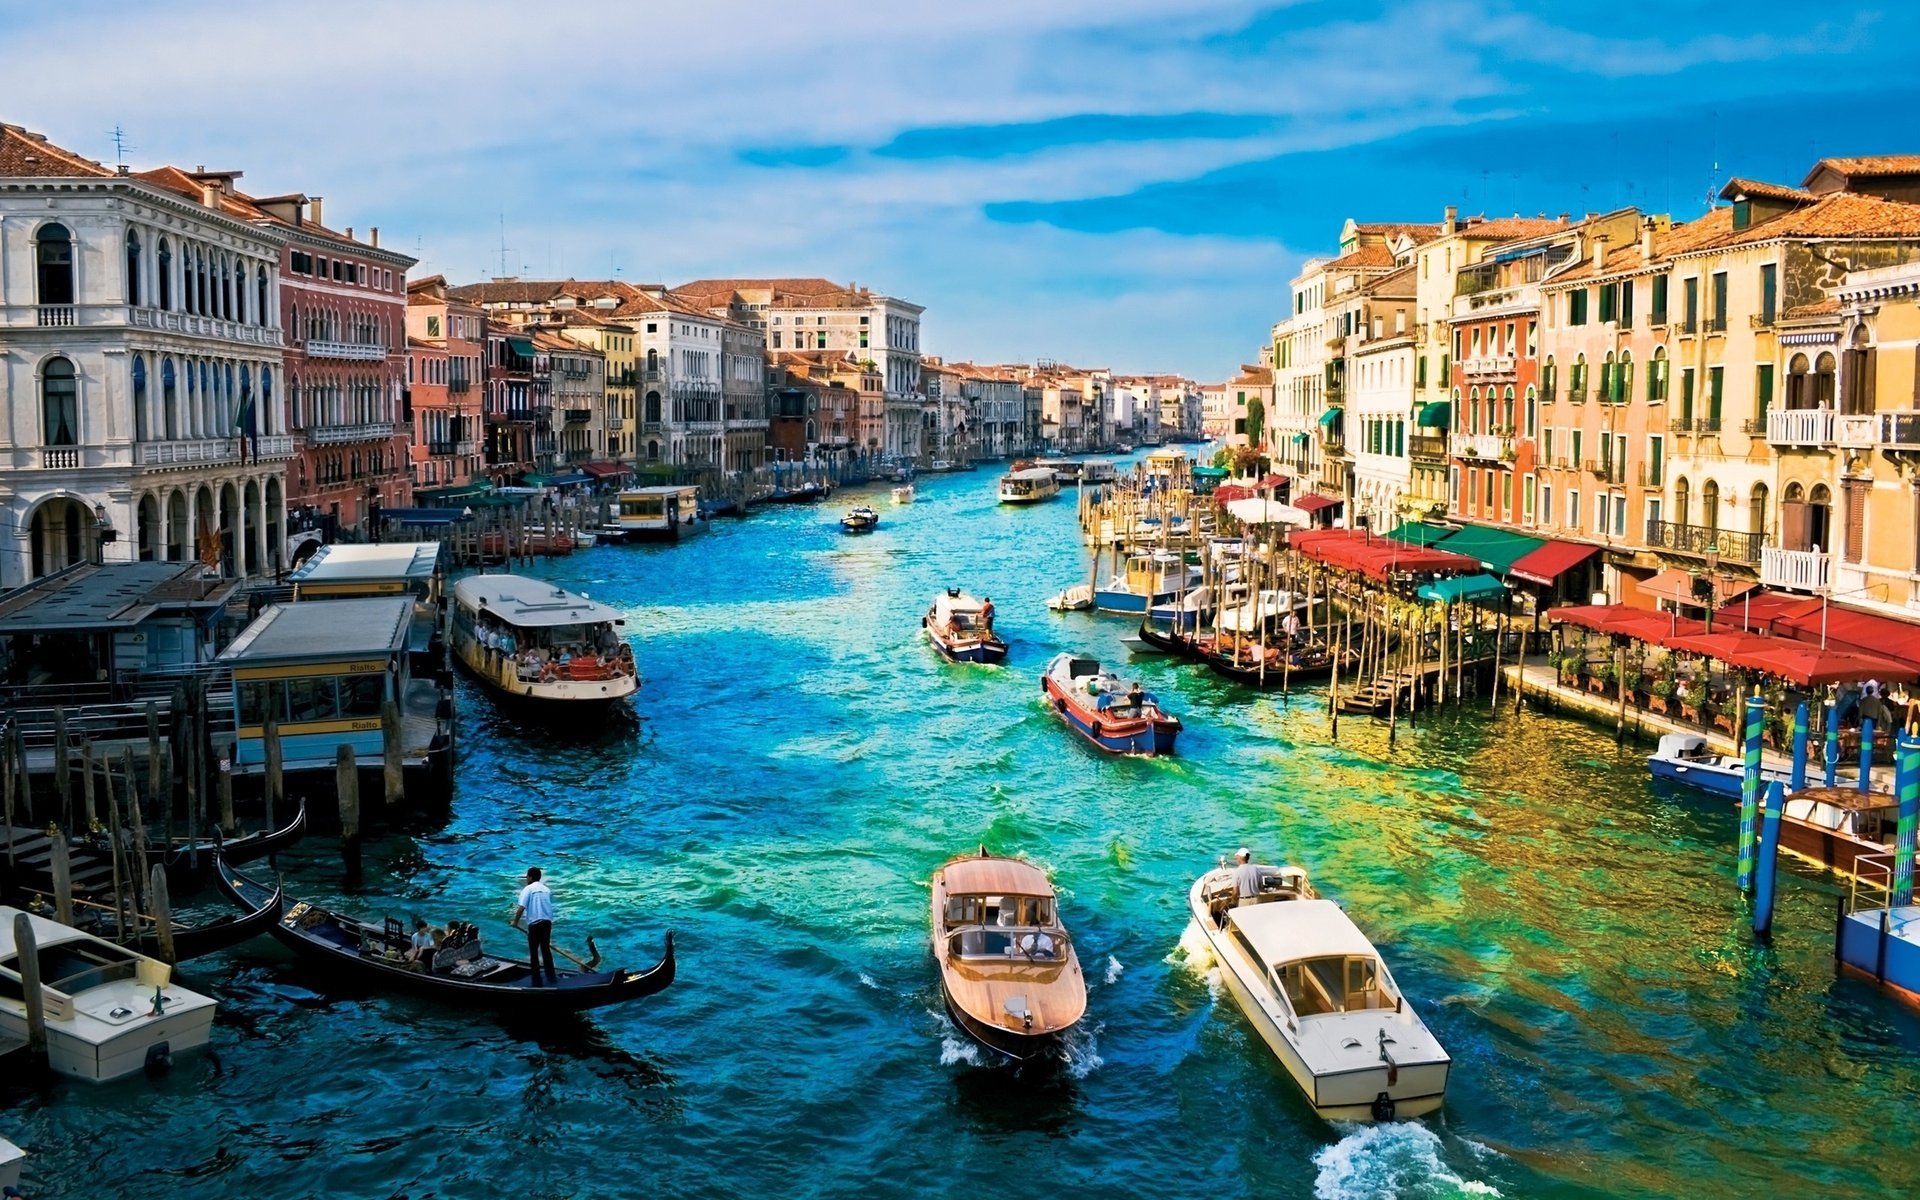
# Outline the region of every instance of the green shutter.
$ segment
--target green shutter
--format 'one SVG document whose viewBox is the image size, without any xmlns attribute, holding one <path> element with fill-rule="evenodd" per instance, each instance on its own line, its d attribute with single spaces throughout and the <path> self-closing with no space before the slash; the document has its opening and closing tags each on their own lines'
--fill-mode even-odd
<svg viewBox="0 0 1920 1200">
<path fill-rule="evenodd" d="M 1720 421 L 1722 414 L 1724 368 L 1719 366 L 1709 368 L 1709 418 L 1714 421 Z"/>
<path fill-rule="evenodd" d="M 1768 363 L 1757 366 L 1756 387 L 1756 419 L 1764 424 L 1772 401 L 1774 381 L 1774 364 Z"/>
<path fill-rule="evenodd" d="M 1693 414 L 1694 386 L 1694 372 L 1692 368 L 1683 368 L 1680 404 L 1680 418 L 1683 423 L 1690 422 Z"/>
<path fill-rule="evenodd" d="M 1667 321 L 1669 278 L 1664 275 L 1653 277 L 1651 300 L 1651 322 L 1656 325 L 1664 325 Z"/>
<path fill-rule="evenodd" d="M 1633 311 L 1634 283 L 1630 279 L 1621 284 L 1618 322 L 1621 328 L 1631 328 L 1633 321 Z"/>
</svg>

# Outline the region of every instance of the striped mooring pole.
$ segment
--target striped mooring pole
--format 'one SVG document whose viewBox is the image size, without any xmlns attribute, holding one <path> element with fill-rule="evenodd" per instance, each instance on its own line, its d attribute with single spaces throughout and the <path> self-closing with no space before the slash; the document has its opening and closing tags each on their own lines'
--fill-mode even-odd
<svg viewBox="0 0 1920 1200">
<path fill-rule="evenodd" d="M 1750 891 L 1753 887 L 1758 812 L 1761 795 L 1760 775 L 1765 704 L 1758 694 L 1746 698 L 1743 749 L 1743 779 L 1739 826 L 1737 884 L 1742 892 Z"/>
<path fill-rule="evenodd" d="M 1875 721 L 1871 718 L 1866 718 L 1861 721 L 1860 736 L 1859 765 L 1857 781 L 1857 789 L 1860 794 L 1867 794 L 1871 787 L 1871 768 L 1875 731 Z"/>
<path fill-rule="evenodd" d="M 1833 788 L 1837 786 L 1837 774 L 1840 757 L 1840 733 L 1837 717 L 1837 705 L 1834 700 L 1826 701 L 1824 716 L 1825 725 L 1824 760 L 1824 787 Z"/>
<path fill-rule="evenodd" d="M 1774 780 L 1767 785 L 1756 875 L 1755 901 L 1752 916 L 1752 930 L 1761 941 L 1770 937 L 1775 895 L 1780 825 L 1785 803 L 1785 787 L 1780 781 Z"/>
<path fill-rule="evenodd" d="M 1920 736 L 1907 729 L 1897 738 L 1895 790 L 1898 802 L 1890 905 L 1894 908 L 1913 904 L 1917 826 L 1920 822 Z"/>
<path fill-rule="evenodd" d="M 1805 790 L 1809 751 L 1809 710 L 1806 702 L 1802 701 L 1797 706 L 1794 717 L 1792 741 L 1792 763 L 1789 786 L 1790 791 L 1795 793 Z"/>
</svg>

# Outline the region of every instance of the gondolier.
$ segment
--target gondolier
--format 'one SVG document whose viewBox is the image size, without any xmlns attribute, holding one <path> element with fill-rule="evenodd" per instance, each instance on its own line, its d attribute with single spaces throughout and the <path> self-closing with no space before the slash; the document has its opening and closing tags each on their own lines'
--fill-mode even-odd
<svg viewBox="0 0 1920 1200">
<path fill-rule="evenodd" d="M 554 911 L 550 888 L 543 882 L 541 868 L 533 867 L 526 871 L 526 885 L 519 891 L 511 924 L 517 927 L 525 918 L 529 950 L 529 963 L 533 986 L 539 987 L 543 965 L 549 984 L 558 985 L 551 942 Z"/>
</svg>

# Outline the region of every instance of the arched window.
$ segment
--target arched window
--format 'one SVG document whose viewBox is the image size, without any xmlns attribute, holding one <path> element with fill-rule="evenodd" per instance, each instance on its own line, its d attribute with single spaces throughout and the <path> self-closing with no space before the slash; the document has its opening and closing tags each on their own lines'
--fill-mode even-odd
<svg viewBox="0 0 1920 1200">
<path fill-rule="evenodd" d="M 1614 354 L 1609 350 L 1601 363 L 1601 372 L 1595 399 L 1603 403 L 1613 400 L 1616 383 Z"/>
<path fill-rule="evenodd" d="M 75 291 L 71 234 L 65 225 L 50 223 L 41 227 L 36 238 L 36 255 L 38 288 L 37 302 L 42 305 L 70 305 L 74 303 Z"/>
<path fill-rule="evenodd" d="M 1477 387 L 1469 388 L 1468 399 L 1468 415 L 1467 432 L 1472 433 L 1480 433 L 1480 393 Z"/>
<path fill-rule="evenodd" d="M 223 255 L 219 264 L 220 276 L 218 283 L 220 313 L 223 318 L 230 320 L 234 318 L 234 294 L 232 269 L 229 260 Z"/>
<path fill-rule="evenodd" d="M 210 283 L 211 269 L 206 250 L 197 247 L 195 255 L 196 297 L 196 311 L 201 315 L 214 315 Z"/>
<path fill-rule="evenodd" d="M 156 268 L 157 302 L 159 309 L 171 311 L 173 307 L 173 292 L 172 269 L 173 257 L 169 241 L 164 237 L 160 237 L 157 243 Z"/>
<path fill-rule="evenodd" d="M 132 387 L 132 401 L 135 429 L 135 440 L 142 442 L 150 440 L 147 371 L 144 354 L 135 351 L 132 357 L 131 369 Z"/>
<path fill-rule="evenodd" d="M 1674 523 L 1683 526 L 1690 524 L 1690 486 L 1688 480 L 1683 476 L 1676 479 L 1674 486 L 1674 505 L 1673 509 Z"/>
<path fill-rule="evenodd" d="M 1647 384 L 1647 398 L 1649 403 L 1664 402 L 1667 396 L 1668 380 L 1668 363 L 1665 347 L 1655 347 Z"/>
<path fill-rule="evenodd" d="M 214 432 L 216 436 L 224 436 L 237 425 L 239 414 L 236 404 L 239 398 L 244 395 L 245 388 L 236 389 L 236 374 L 234 365 L 230 362 L 225 368 L 219 415 L 219 423 Z"/>
<path fill-rule="evenodd" d="M 164 437 L 170 440 L 179 438 L 180 432 L 175 364 L 170 357 L 162 360 L 161 369 L 162 383 L 162 430 Z"/>
<path fill-rule="evenodd" d="M 1709 530 L 1717 531 L 1719 527 L 1719 506 L 1720 494 L 1718 484 L 1710 479 L 1703 485 L 1701 493 L 1701 524 Z"/>
<path fill-rule="evenodd" d="M 1832 353 L 1822 352 L 1815 363 L 1813 379 L 1814 407 L 1832 409 L 1835 396 L 1835 373 L 1836 361 Z"/>
<path fill-rule="evenodd" d="M 125 241 L 126 277 L 126 300 L 128 304 L 136 306 L 142 304 L 141 289 L 141 244 L 138 231 L 129 227 Z"/>
<path fill-rule="evenodd" d="M 1503 397 L 1504 414 L 1501 424 L 1510 437 L 1516 427 L 1515 412 L 1515 388 L 1511 385 L 1507 385 L 1504 390 Z"/>
<path fill-rule="evenodd" d="M 1587 363 L 1583 352 L 1577 356 L 1571 369 L 1570 388 L 1570 397 L 1577 402 L 1585 400 L 1588 383 L 1587 378 Z"/>
<path fill-rule="evenodd" d="M 270 367 L 263 365 L 260 369 L 260 394 L 259 399 L 260 415 L 258 426 L 263 433 L 279 433 L 278 423 L 273 406 L 272 383 L 272 372 Z"/>
<path fill-rule="evenodd" d="M 43 444 L 47 446 L 73 446 L 78 444 L 77 382 L 73 364 L 68 358 L 56 356 L 45 363 L 42 374 Z"/>
<path fill-rule="evenodd" d="M 267 274 L 263 266 L 257 269 L 256 278 L 257 303 L 256 324 L 264 327 L 272 324 L 269 315 L 269 287 Z"/>
<path fill-rule="evenodd" d="M 1806 409 L 1817 407 L 1809 381 L 1809 361 L 1805 355 L 1796 353 L 1789 361 L 1786 383 L 1786 405 L 1789 410 Z"/>
<path fill-rule="evenodd" d="M 1538 419 L 1539 399 L 1535 386 L 1530 385 L 1525 396 L 1525 425 L 1524 436 L 1531 438 L 1538 438 Z"/>
<path fill-rule="evenodd" d="M 1831 494 L 1826 484 L 1816 484 L 1809 493 L 1809 532 L 1812 549 L 1832 549 L 1831 518 Z"/>
<path fill-rule="evenodd" d="M 1550 354 L 1546 358 L 1540 370 L 1540 381 L 1541 393 L 1543 401 L 1550 403 L 1556 399 L 1556 366 L 1554 356 Z"/>
<path fill-rule="evenodd" d="M 1769 490 L 1765 483 L 1756 483 L 1751 490 L 1749 504 L 1749 531 L 1764 538 L 1768 512 Z"/>
<path fill-rule="evenodd" d="M 1614 404 L 1628 403 L 1632 400 L 1633 377 L 1633 364 L 1631 351 L 1623 351 L 1616 367 L 1616 381 L 1615 388 L 1610 398 Z"/>
</svg>

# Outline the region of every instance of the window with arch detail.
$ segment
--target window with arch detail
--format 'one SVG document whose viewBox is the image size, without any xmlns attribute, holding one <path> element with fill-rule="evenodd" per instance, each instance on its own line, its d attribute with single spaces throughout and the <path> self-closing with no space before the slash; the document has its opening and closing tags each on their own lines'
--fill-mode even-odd
<svg viewBox="0 0 1920 1200">
<path fill-rule="evenodd" d="M 125 246 L 126 280 L 126 302 L 130 305 L 138 306 L 142 303 L 141 288 L 141 257 L 142 247 L 139 235 L 137 230 L 129 228 L 126 235 Z"/>
<path fill-rule="evenodd" d="M 74 303 L 75 289 L 72 239 L 69 230 L 59 223 L 50 223 L 41 227 L 36 236 L 37 302 L 41 305 L 70 305 Z"/>
<path fill-rule="evenodd" d="M 44 446 L 78 446 L 77 380 L 73 363 L 65 357 L 56 356 L 45 363 L 42 372 L 42 405 Z"/>
</svg>

